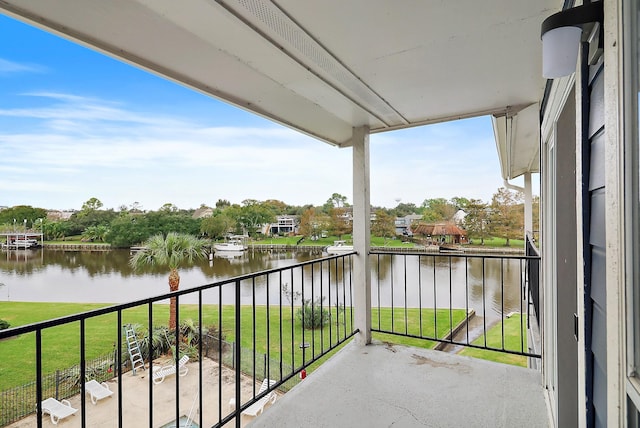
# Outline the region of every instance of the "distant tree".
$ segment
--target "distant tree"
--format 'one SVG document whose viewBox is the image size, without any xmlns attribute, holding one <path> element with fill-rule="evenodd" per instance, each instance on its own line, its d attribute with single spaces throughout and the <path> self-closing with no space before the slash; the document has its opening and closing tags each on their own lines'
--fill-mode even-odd
<svg viewBox="0 0 640 428">
<path fill-rule="evenodd" d="M 62 240 L 69 235 L 69 228 L 70 222 L 62 220 L 54 221 L 49 221 L 45 220 L 42 225 L 42 228 L 45 240 Z"/>
<path fill-rule="evenodd" d="M 273 199 L 270 199 L 263 202 L 263 206 L 269 209 L 273 212 L 274 215 L 282 215 L 286 214 L 289 207 L 287 204 L 281 201 Z"/>
<path fill-rule="evenodd" d="M 67 229 L 70 235 L 78 235 L 83 233 L 89 227 L 102 225 L 108 227 L 112 220 L 120 215 L 112 210 L 114 209 L 105 210 L 95 209 L 86 206 L 83 210 L 73 213 L 68 221 Z"/>
<path fill-rule="evenodd" d="M 393 214 L 397 217 L 404 217 L 408 215 L 417 214 L 421 212 L 422 208 L 417 207 L 414 203 L 399 203 L 393 210 Z"/>
<path fill-rule="evenodd" d="M 141 215 L 126 214 L 118 217 L 111 222 L 109 231 L 105 239 L 115 248 L 121 248 L 130 247 L 141 243 L 152 235 L 153 233 L 149 226 L 147 219 Z"/>
<path fill-rule="evenodd" d="M 523 196 L 521 192 L 512 192 L 502 186 L 492 197 L 491 210 L 491 224 L 493 233 L 506 239 L 505 245 L 509 247 L 511 239 L 522 239 L 523 235 L 523 206 L 521 203 Z"/>
<path fill-rule="evenodd" d="M 85 229 L 81 236 L 82 240 L 86 241 L 97 242 L 105 242 L 107 236 L 109 232 L 109 227 L 105 225 L 99 225 L 95 226 L 91 226 Z"/>
<path fill-rule="evenodd" d="M 161 206 L 159 210 L 159 211 L 168 212 L 176 212 L 180 209 L 177 206 L 171 203 L 166 203 Z"/>
<path fill-rule="evenodd" d="M 15 228 L 19 230 L 24 229 L 25 225 L 24 219 L 28 221 L 26 223 L 27 228 L 32 228 L 37 219 L 42 218 L 46 218 L 47 214 L 46 210 L 41 208 L 37 208 L 27 205 L 20 205 L 12 207 L 6 209 L 0 210 L 0 224 L 7 224 L 11 229 Z"/>
<path fill-rule="evenodd" d="M 206 254 L 204 247 L 206 242 L 191 235 L 174 233 L 170 233 L 165 236 L 161 235 L 155 235 L 143 243 L 143 249 L 134 253 L 130 260 L 130 265 L 135 269 L 139 269 L 145 265 L 154 265 L 164 267 L 168 267 L 170 271 L 169 278 L 169 287 L 170 291 L 176 291 L 179 289 L 180 279 L 178 272 L 178 267 L 185 263 L 191 264 L 196 260 L 204 258 Z M 176 297 L 170 298 L 170 307 L 169 330 L 175 330 L 176 326 Z"/>
<path fill-rule="evenodd" d="M 231 204 L 228 200 L 224 199 L 218 199 L 215 206 L 219 209 L 223 209 L 231 206 Z"/>
<path fill-rule="evenodd" d="M 348 206 L 347 201 L 347 197 L 342 195 L 338 193 L 333 193 L 329 200 L 330 201 L 332 202 L 333 206 L 338 208 L 342 207 L 346 207 Z"/>
<path fill-rule="evenodd" d="M 201 227 L 200 231 L 208 236 L 209 238 L 216 239 L 224 237 L 228 232 L 232 230 L 235 224 L 235 221 L 224 213 L 219 213 L 215 215 L 208 217 L 202 219 L 201 223 Z"/>
<path fill-rule="evenodd" d="M 457 210 L 455 205 L 443 198 L 436 198 L 432 199 L 427 199 L 422 203 L 423 215 L 423 220 L 428 223 L 432 223 L 440 221 L 450 221 Z"/>
<path fill-rule="evenodd" d="M 466 210 L 466 208 L 470 202 L 470 200 L 466 198 L 457 196 L 452 198 L 451 197 L 450 203 L 458 209 Z"/>
<path fill-rule="evenodd" d="M 334 235 L 340 238 L 344 235 L 352 232 L 352 225 L 347 216 L 347 211 L 343 208 L 333 208 L 330 212 L 330 232 Z"/>
<path fill-rule="evenodd" d="M 490 211 L 487 204 L 478 199 L 470 199 L 465 209 L 466 215 L 464 219 L 464 226 L 470 237 L 480 239 L 483 246 L 484 244 L 484 239 L 489 237 L 490 227 Z"/>
<path fill-rule="evenodd" d="M 268 223 L 272 223 L 275 219 L 275 216 L 272 211 L 268 207 L 256 200 L 248 199 L 242 202 L 244 205 L 234 212 L 237 223 L 247 230 L 250 236 L 255 236 L 261 226 Z"/>
<path fill-rule="evenodd" d="M 375 210 L 375 219 L 372 223 L 371 228 L 371 233 L 375 236 L 381 237 L 385 238 L 385 245 L 387 238 L 395 237 L 395 221 L 394 217 L 390 215 L 385 211 L 381 209 Z"/>
<path fill-rule="evenodd" d="M 130 212 L 135 213 L 142 213 L 143 211 L 143 207 L 139 202 L 135 201 L 130 207 Z"/>
<path fill-rule="evenodd" d="M 99 209 L 102 208 L 103 204 L 100 200 L 94 197 L 90 198 L 90 199 L 83 203 L 81 210 L 86 212 Z"/>
<path fill-rule="evenodd" d="M 299 233 L 306 237 L 317 237 L 321 236 L 322 230 L 330 230 L 330 218 L 325 214 L 313 208 L 308 208 L 301 214 L 300 220 Z"/>
</svg>

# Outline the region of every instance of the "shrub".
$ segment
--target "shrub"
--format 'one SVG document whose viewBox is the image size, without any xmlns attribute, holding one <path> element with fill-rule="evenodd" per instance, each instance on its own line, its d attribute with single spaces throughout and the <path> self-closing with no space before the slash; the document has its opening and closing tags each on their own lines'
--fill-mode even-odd
<svg viewBox="0 0 640 428">
<path fill-rule="evenodd" d="M 329 319 L 329 311 L 321 306 L 322 300 L 318 299 L 314 302 L 309 299 L 305 299 L 301 308 L 297 310 L 296 315 L 299 321 L 303 323 L 305 329 L 310 329 L 323 328 Z"/>
<path fill-rule="evenodd" d="M 0 330 L 8 329 L 10 326 L 9 322 L 5 320 L 1 319 L 0 320 Z"/>
</svg>

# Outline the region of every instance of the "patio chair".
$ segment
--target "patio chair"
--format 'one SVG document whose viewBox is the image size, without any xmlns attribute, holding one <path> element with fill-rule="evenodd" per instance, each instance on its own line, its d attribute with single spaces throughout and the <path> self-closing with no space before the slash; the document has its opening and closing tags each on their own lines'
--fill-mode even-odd
<svg viewBox="0 0 640 428">
<path fill-rule="evenodd" d="M 251 405 L 246 409 L 241 414 L 252 416 L 256 416 L 260 414 L 264 410 L 264 406 L 269 402 L 273 403 L 277 400 L 277 395 L 275 391 L 271 391 Z M 258 395 L 262 393 L 275 384 L 276 380 L 264 379 L 258 392 Z"/>
<path fill-rule="evenodd" d="M 100 400 L 107 397 L 110 397 L 113 393 L 105 382 L 99 383 L 95 380 L 91 380 L 85 383 L 85 392 L 90 395 L 91 401 L 94 405 Z"/>
<path fill-rule="evenodd" d="M 42 408 L 43 414 L 49 414 L 51 418 L 52 423 L 57 425 L 59 420 L 75 414 L 79 409 L 72 408 L 68 400 L 64 400 L 59 401 L 54 398 L 50 397 L 42 401 Z"/>
<path fill-rule="evenodd" d="M 166 376 L 173 375 L 177 371 L 179 376 L 185 376 L 188 372 L 188 368 L 184 365 L 188 362 L 189 358 L 186 354 L 180 358 L 177 365 L 171 365 L 159 367 L 154 367 L 153 376 L 153 380 L 154 384 L 158 384 L 163 382 Z"/>
</svg>

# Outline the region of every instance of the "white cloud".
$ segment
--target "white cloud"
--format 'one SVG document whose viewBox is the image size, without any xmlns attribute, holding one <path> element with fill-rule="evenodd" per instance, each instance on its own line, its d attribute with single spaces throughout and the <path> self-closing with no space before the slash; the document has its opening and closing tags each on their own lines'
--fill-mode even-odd
<svg viewBox="0 0 640 428">
<path fill-rule="evenodd" d="M 42 66 L 24 63 L 20 63 L 0 58 L 0 75 L 8 74 L 21 73 L 40 73 L 45 72 L 46 68 Z"/>
<path fill-rule="evenodd" d="M 49 208 L 77 208 L 90 197 L 98 197 L 108 208 L 139 201 L 147 209 L 156 209 L 168 201 L 182 208 L 194 208 L 202 203 L 213 204 L 220 198 L 238 202 L 244 199 L 280 199 L 291 204 L 322 204 L 334 191 L 343 194 L 351 201 L 351 150 L 335 148 L 283 127 L 271 124 L 265 127 L 219 126 L 196 122 L 188 118 L 132 109 L 124 104 L 70 94 L 50 92 L 35 92 L 27 95 L 40 98 L 39 107 L 0 110 L 0 117 L 21 118 L 31 125 L 14 131 L 0 130 L 0 172 L 3 177 L 0 196 L 0 205 L 14 205 L 22 203 Z M 372 204 L 390 207 L 397 205 L 396 198 L 419 205 L 425 198 L 461 196 L 488 199 L 501 184 L 490 124 L 486 121 L 462 125 L 446 124 L 385 134 L 374 134 L 371 138 L 371 186 Z"/>
</svg>

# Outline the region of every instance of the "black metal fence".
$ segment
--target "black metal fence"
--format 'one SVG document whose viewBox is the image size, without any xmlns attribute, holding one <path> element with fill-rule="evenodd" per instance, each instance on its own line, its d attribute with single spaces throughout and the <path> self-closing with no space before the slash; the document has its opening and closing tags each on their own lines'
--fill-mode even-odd
<svg viewBox="0 0 640 428">
<path fill-rule="evenodd" d="M 0 340 L 23 336 L 33 338 L 29 352 L 35 353 L 34 374 L 34 391 L 22 399 L 30 409 L 37 409 L 37 427 L 43 426 L 42 399 L 56 396 L 43 372 L 43 359 L 50 355 L 49 342 L 42 340 L 51 329 L 72 325 L 79 343 L 75 359 L 81 362 L 69 381 L 74 387 L 58 393 L 58 398 L 79 393 L 79 416 L 82 427 L 89 426 L 85 382 L 91 379 L 96 369 L 86 359 L 87 342 L 90 337 L 92 347 L 98 346 L 96 339 L 105 346 L 115 344 L 114 356 L 123 355 L 127 348 L 121 333 L 124 324 L 139 323 L 141 318 L 150 333 L 155 325 L 166 324 L 167 320 L 158 316 L 159 307 L 167 308 L 168 299 L 176 297 L 176 322 L 190 315 L 199 327 L 211 322 L 217 326 L 217 336 L 204 341 L 202 332 L 196 348 L 184 349 L 180 332 L 175 335 L 175 362 L 184 353 L 193 353 L 198 365 L 192 364 L 189 376 L 197 376 L 197 388 L 189 393 L 198 398 L 192 403 L 181 403 L 181 384 L 187 382 L 179 376 L 172 377 L 171 386 L 163 385 L 172 391 L 171 418 L 177 421 L 185 415 L 185 406 L 197 407 L 195 423 L 199 426 L 222 426 L 232 423 L 240 427 L 241 412 L 272 390 L 290 385 L 299 373 L 353 336 L 352 254 L 323 258 L 286 267 L 260 272 L 155 297 L 25 326 L 0 331 Z M 157 414 L 154 399 L 153 369 L 159 365 L 153 361 L 146 371 L 147 397 L 128 397 L 146 408 L 144 416 L 135 415 L 135 420 L 125 420 L 124 406 L 126 394 L 123 371 L 117 370 L 114 400 L 117 404 L 117 426 L 137 424 L 156 426 L 165 423 Z M 98 339 L 91 332 L 98 318 L 104 322 L 105 318 L 111 320 L 110 334 L 105 334 Z M 259 395 L 256 385 L 266 375 L 276 383 Z M 205 355 L 222 363 L 215 369 L 203 369 Z M 215 393 L 218 408 L 207 398 L 207 406 L 202 405 L 206 395 Z M 236 346 L 224 346 L 224 338 L 240 344 Z M 207 378 L 217 386 L 202 389 Z M 233 391 L 231 398 L 224 391 L 230 383 Z M 231 400 L 238 404 L 232 409 L 226 404 Z M 235 368 L 230 375 L 225 365 Z M 153 340 L 149 353 L 153 355 Z M 242 388 L 248 384 L 250 392 Z"/>
<path fill-rule="evenodd" d="M 445 253 L 435 254 L 414 253 L 400 254 L 372 250 L 374 269 L 372 276 L 372 331 L 435 341 L 440 343 L 437 348 L 447 345 L 463 346 L 539 358 L 538 354 L 532 354 L 527 350 L 526 334 L 530 296 L 527 287 L 528 279 L 532 274 L 531 262 L 538 262 L 539 256 L 484 255 L 452 254 Z"/>
<path fill-rule="evenodd" d="M 37 383 L 33 381 L 26 384 L 5 390 L 0 392 L 0 426 L 4 426 L 20 419 L 36 410 L 35 406 L 37 393 Z M 80 366 L 76 365 L 69 368 L 62 369 L 42 376 L 42 395 L 60 400 L 68 398 L 80 392 Z M 117 366 L 117 356 L 113 352 L 89 361 L 85 365 L 85 377 L 87 381 L 93 379 L 102 382 L 113 378 L 116 374 L 114 370 Z"/>
<path fill-rule="evenodd" d="M 528 285 L 536 321 L 538 326 L 540 325 L 541 316 L 540 309 L 540 254 L 531 235 L 527 234 L 526 239 L 526 255 L 530 257 L 527 261 Z"/>
</svg>

